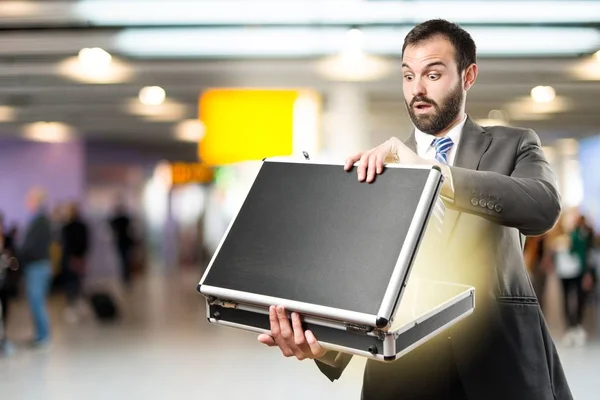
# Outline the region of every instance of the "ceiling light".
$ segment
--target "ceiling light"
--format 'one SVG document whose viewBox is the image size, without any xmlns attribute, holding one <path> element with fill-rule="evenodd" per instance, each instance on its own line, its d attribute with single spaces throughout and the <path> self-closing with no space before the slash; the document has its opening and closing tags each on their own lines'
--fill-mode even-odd
<svg viewBox="0 0 600 400">
<path fill-rule="evenodd" d="M 14 108 L 12 107 L 4 106 L 0 106 L 0 122 L 7 122 L 14 121 L 16 112 Z"/>
<path fill-rule="evenodd" d="M 350 57 L 346 54 L 342 54 L 326 58 L 316 63 L 316 69 L 319 74 L 327 79 L 335 81 L 373 81 L 381 79 L 390 74 L 394 69 L 391 62 L 382 58 L 364 54 Z"/>
<path fill-rule="evenodd" d="M 123 26 L 128 25 L 147 25 L 162 26 L 211 24 L 216 25 L 240 25 L 293 24 L 302 25 L 345 24 L 350 25 L 373 24 L 405 24 L 412 25 L 435 16 L 459 23 L 554 23 L 594 23 L 600 19 L 600 8 L 591 5 L 590 1 L 580 0 L 545 1 L 542 8 L 536 0 L 524 0 L 519 2 L 518 13 L 512 2 L 483 0 L 457 1 L 452 2 L 427 0 L 395 1 L 364 1 L 330 0 L 311 1 L 301 0 L 227 0 L 207 0 L 196 2 L 185 0 L 169 0 L 169 7 L 164 7 L 164 1 L 119 0 L 118 12 L 106 5 L 106 0 L 80 0 L 73 6 L 73 13 L 82 20 L 97 25 Z"/>
<path fill-rule="evenodd" d="M 165 101 L 166 93 L 164 89 L 158 86 L 148 86 L 150 87 L 145 87 L 140 90 L 139 95 L 139 99 L 142 104 L 152 106 L 156 106 L 161 104 Z"/>
<path fill-rule="evenodd" d="M 119 51 L 132 56 L 147 57 L 194 57 L 223 58 L 240 57 L 249 58 L 272 57 L 311 57 L 338 54 L 347 45 L 347 38 L 359 38 L 359 34 L 354 32 L 350 33 L 344 27 L 324 27 L 314 28 L 293 26 L 295 27 L 217 28 L 193 28 L 125 29 L 117 34 L 115 43 Z M 600 46 L 600 32 L 593 28 L 515 27 L 480 26 L 468 29 L 478 46 L 478 54 L 485 56 L 525 55 L 531 56 L 574 55 L 595 50 Z M 411 27 L 401 25 L 392 27 L 382 26 L 364 27 L 360 32 L 363 50 L 370 54 L 394 56 L 400 56 L 404 38 Z"/>
<path fill-rule="evenodd" d="M 80 62 L 84 67 L 94 69 L 99 69 L 108 67 L 111 63 L 112 57 L 109 53 L 102 49 L 97 47 L 93 48 L 85 48 L 81 49 L 78 55 L 78 58 Z"/>
<path fill-rule="evenodd" d="M 65 77 L 82 83 L 101 84 L 113 84 L 122 83 L 128 80 L 133 74 L 132 70 L 129 66 L 122 62 L 113 58 L 110 54 L 106 53 L 106 55 L 100 52 L 94 51 L 89 52 L 84 49 L 80 53 L 78 57 L 72 57 L 67 59 L 58 65 L 58 73 Z M 95 60 L 99 62 L 96 64 L 92 63 Z"/>
<path fill-rule="evenodd" d="M 552 118 L 552 114 L 568 111 L 573 107 L 573 102 L 568 98 L 557 96 L 550 102 L 535 102 L 530 95 L 525 97 L 519 98 L 505 105 L 503 108 L 507 110 L 512 121 L 533 120 L 543 120 Z"/>
<path fill-rule="evenodd" d="M 66 124 L 59 122 L 37 122 L 26 125 L 23 129 L 23 137 L 29 140 L 42 142 L 55 143 L 60 143 L 68 141 L 72 138 L 73 130 Z"/>
<path fill-rule="evenodd" d="M 535 86 L 531 91 L 531 97 L 535 103 L 548 103 L 554 100 L 556 96 L 555 90 L 550 86 Z"/>
<path fill-rule="evenodd" d="M 595 80 L 600 81 L 600 51 L 597 51 L 592 57 L 588 57 L 575 64 L 570 70 L 570 73 L 576 78 L 582 80 L 594 81 Z"/>
<path fill-rule="evenodd" d="M 505 121 L 508 119 L 507 114 L 507 113 L 502 110 L 491 110 L 488 114 L 488 119 L 496 120 L 501 121 Z"/>
<path fill-rule="evenodd" d="M 196 119 L 188 119 L 180 122 L 175 128 L 175 138 L 180 141 L 197 143 L 200 142 L 203 137 L 205 132 L 205 128 L 204 124 L 200 121 Z"/>
<path fill-rule="evenodd" d="M 0 17 L 7 17 L 11 18 L 24 17 L 30 16 L 37 13 L 41 5 L 28 1 L 3 1 L 0 5 Z"/>
<path fill-rule="evenodd" d="M 180 121 L 188 116 L 188 107 L 183 104 L 174 101 L 166 100 L 162 103 L 158 105 L 148 105 L 142 104 L 139 100 L 134 98 L 129 100 L 126 105 L 126 110 L 130 113 L 141 117 L 149 121 L 156 122 L 173 122 Z"/>
</svg>

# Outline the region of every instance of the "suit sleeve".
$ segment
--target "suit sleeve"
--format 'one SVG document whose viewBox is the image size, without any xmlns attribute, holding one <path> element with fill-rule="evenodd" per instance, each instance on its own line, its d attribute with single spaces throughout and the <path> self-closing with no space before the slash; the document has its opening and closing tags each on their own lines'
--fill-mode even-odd
<svg viewBox="0 0 600 400">
<path fill-rule="evenodd" d="M 517 228 L 523 234 L 529 236 L 535 236 L 543 234 L 552 228 L 556 222 L 561 211 L 560 198 L 556 185 L 556 179 L 542 151 L 539 138 L 534 131 L 530 130 L 524 132 L 517 147 L 515 165 L 510 177 L 499 173 L 486 171 L 478 171 L 457 167 L 450 167 L 454 188 L 454 201 L 448 204 L 449 208 L 459 211 L 477 215 L 504 226 Z"/>
<path fill-rule="evenodd" d="M 322 373 L 331 381 L 339 379 L 352 358 L 352 355 L 338 352 L 330 351 L 325 356 L 320 359 L 315 360 L 317 366 Z"/>
</svg>

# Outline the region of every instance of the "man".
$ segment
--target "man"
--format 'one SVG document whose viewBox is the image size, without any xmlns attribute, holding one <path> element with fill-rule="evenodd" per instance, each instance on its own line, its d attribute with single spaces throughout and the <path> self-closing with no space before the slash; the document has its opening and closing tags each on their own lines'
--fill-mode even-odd
<svg viewBox="0 0 600 400">
<path fill-rule="evenodd" d="M 83 220 L 80 214 L 78 205 L 75 202 L 68 204 L 66 212 L 66 222 L 61 231 L 62 252 L 62 266 L 65 282 L 65 288 L 67 303 L 67 308 L 64 315 L 66 320 L 71 323 L 76 323 L 79 319 L 79 315 L 82 309 L 81 297 L 82 285 L 86 267 L 86 260 L 89 248 L 89 233 L 87 225 Z"/>
<path fill-rule="evenodd" d="M 131 270 L 131 255 L 134 242 L 131 234 L 132 226 L 131 218 L 129 216 L 126 209 L 124 198 L 118 198 L 114 212 L 110 220 L 110 224 L 118 253 L 121 270 L 122 279 L 124 284 L 128 290 L 131 286 L 132 281 Z"/>
<path fill-rule="evenodd" d="M 405 38 L 402 61 L 404 98 L 416 132 L 404 143 L 394 137 L 374 149 L 350 157 L 344 166 L 348 172 L 357 161 L 358 181 L 371 182 L 384 170 L 384 161 L 391 159 L 404 164 L 440 165 L 445 178 L 441 194 L 446 206 L 441 242 L 421 248 L 419 257 L 428 258 L 429 271 L 420 271 L 422 276 L 474 285 L 476 289 L 476 310 L 471 316 L 393 363 L 368 361 L 364 372 L 363 399 L 426 399 L 539 400 L 572 398 L 557 354 L 524 266 L 522 247 L 523 235 L 540 235 L 554 226 L 560 212 L 560 204 L 554 177 L 541 149 L 538 136 L 531 130 L 498 126 L 484 128 L 474 123 L 465 113 L 466 94 L 477 78 L 476 47 L 470 35 L 458 26 L 443 20 L 431 20 L 416 26 Z M 302 332 L 299 315 L 293 312 L 291 327 L 281 307 L 270 307 L 271 335 L 260 335 L 259 340 L 266 345 L 279 347 L 285 356 L 316 359 L 317 366 L 331 380 L 338 379 L 352 356 L 322 349 L 311 331 Z"/>
<path fill-rule="evenodd" d="M 49 344 L 50 336 L 50 325 L 46 305 L 46 301 L 51 279 L 51 272 L 50 249 L 52 238 L 51 222 L 46 209 L 46 192 L 40 188 L 33 188 L 27 193 L 26 206 L 32 217 L 27 227 L 23 244 L 18 253 L 19 263 L 24 266 L 24 272 L 26 287 L 26 293 L 35 326 L 35 336 L 31 345 L 36 348 L 44 348 Z"/>
</svg>

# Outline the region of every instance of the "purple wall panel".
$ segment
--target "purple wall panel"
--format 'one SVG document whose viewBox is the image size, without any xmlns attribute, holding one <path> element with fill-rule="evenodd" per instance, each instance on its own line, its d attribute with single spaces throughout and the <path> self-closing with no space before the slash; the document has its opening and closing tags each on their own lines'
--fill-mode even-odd
<svg viewBox="0 0 600 400">
<path fill-rule="evenodd" d="M 84 149 L 82 144 L 76 142 L 55 144 L 18 141 L 0 141 L 0 211 L 4 214 L 7 224 L 17 223 L 21 226 L 29 219 L 25 206 L 25 197 L 28 190 L 33 186 L 40 185 L 48 191 L 50 208 L 57 202 L 76 200 L 82 200 L 83 194 L 85 171 Z"/>
</svg>

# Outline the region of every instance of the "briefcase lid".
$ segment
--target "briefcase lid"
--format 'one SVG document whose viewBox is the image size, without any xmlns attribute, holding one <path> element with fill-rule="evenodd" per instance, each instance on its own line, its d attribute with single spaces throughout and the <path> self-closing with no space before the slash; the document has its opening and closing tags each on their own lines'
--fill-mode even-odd
<svg viewBox="0 0 600 400">
<path fill-rule="evenodd" d="M 263 162 L 241 207 L 227 229 L 198 286 L 198 291 L 206 296 L 237 302 L 266 306 L 281 304 L 291 311 L 368 326 L 383 328 L 388 326 L 398 304 L 443 179 L 439 167 L 388 165 L 373 183 L 358 182 L 356 167 L 346 173 L 342 165 L 287 159 L 268 159 Z"/>
</svg>

